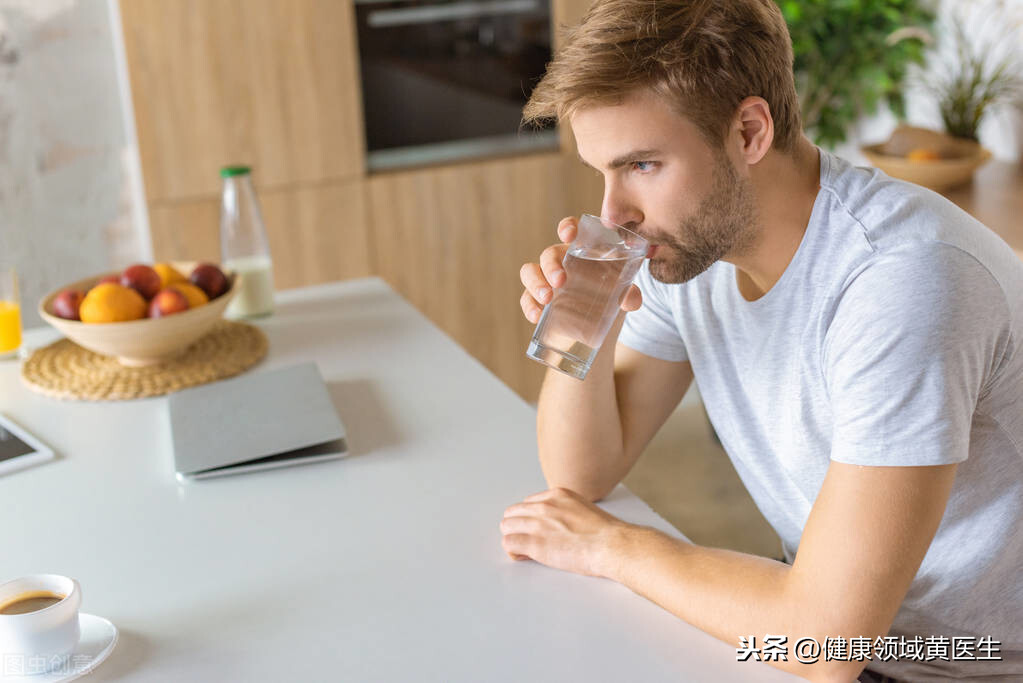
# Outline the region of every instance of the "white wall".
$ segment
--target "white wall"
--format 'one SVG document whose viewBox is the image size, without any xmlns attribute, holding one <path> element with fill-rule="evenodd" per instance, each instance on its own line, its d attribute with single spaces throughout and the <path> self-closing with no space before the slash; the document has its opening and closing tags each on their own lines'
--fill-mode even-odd
<svg viewBox="0 0 1023 683">
<path fill-rule="evenodd" d="M 67 282 L 151 257 L 139 167 L 119 33 L 115 0 L 0 0 L 0 243 L 0 259 L 14 263 L 19 273 L 25 327 L 41 324 L 34 310 L 41 295 Z"/>
<path fill-rule="evenodd" d="M 929 69 L 940 69 L 951 42 L 942 34 L 950 21 L 964 20 L 968 36 L 986 51 L 1000 50 L 991 56 L 995 59 L 1008 50 L 1015 50 L 1019 63 L 1023 63 L 1023 0 L 940 0 L 937 27 L 937 60 L 929 60 Z M 993 111 L 985 117 L 980 128 L 980 143 L 993 152 L 995 158 L 1013 162 L 1023 160 L 1023 102 L 1014 107 L 1004 107 Z M 835 148 L 838 154 L 857 163 L 866 164 L 866 160 L 859 151 L 859 146 L 886 140 L 897 124 L 895 117 L 887 109 L 860 121 L 847 142 Z M 933 96 L 923 88 L 910 86 L 907 95 L 907 121 L 911 124 L 942 130 L 943 126 Z M 1015 40 L 1009 40 L 1002 36 L 1007 35 Z"/>
</svg>

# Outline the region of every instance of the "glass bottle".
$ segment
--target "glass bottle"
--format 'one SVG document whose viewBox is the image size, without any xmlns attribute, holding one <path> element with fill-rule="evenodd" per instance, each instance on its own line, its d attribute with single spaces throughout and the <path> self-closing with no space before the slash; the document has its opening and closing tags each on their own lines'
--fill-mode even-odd
<svg viewBox="0 0 1023 683">
<path fill-rule="evenodd" d="M 251 180 L 251 169 L 246 166 L 226 166 L 219 171 L 223 180 L 220 231 L 222 265 L 225 271 L 233 271 L 239 279 L 236 293 L 225 314 L 229 318 L 253 317 L 270 314 L 273 310 L 273 272 L 268 240 L 260 209 Z"/>
</svg>

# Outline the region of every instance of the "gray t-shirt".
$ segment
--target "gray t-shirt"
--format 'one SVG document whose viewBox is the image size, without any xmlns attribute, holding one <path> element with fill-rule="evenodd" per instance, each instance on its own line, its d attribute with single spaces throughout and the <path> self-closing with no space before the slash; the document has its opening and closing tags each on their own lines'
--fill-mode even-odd
<svg viewBox="0 0 1023 683">
<path fill-rule="evenodd" d="M 738 292 L 735 266 L 721 261 L 688 283 L 673 286 L 653 280 L 645 264 L 636 281 L 643 293 L 643 307 L 628 315 L 619 341 L 649 356 L 672 361 L 689 360 L 709 416 L 735 468 L 764 516 L 781 537 L 786 558 L 791 562 L 830 461 L 873 466 L 959 464 L 955 483 L 941 524 L 892 626 L 890 636 L 992 637 L 1001 643 L 1003 661 L 872 661 L 869 668 L 898 677 L 966 677 L 1023 674 L 1023 263 L 999 237 L 941 196 L 821 151 L 820 188 L 803 241 L 779 281 L 762 297 L 750 303 Z"/>
</svg>

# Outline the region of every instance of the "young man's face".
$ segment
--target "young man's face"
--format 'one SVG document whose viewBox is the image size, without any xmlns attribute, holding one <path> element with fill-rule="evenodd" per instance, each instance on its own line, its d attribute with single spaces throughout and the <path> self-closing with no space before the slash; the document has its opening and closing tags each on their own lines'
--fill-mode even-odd
<svg viewBox="0 0 1023 683">
<path fill-rule="evenodd" d="M 750 179 L 741 177 L 723 152 L 708 145 L 692 123 L 672 110 L 666 102 L 651 91 L 635 91 L 619 105 L 586 107 L 572 116 L 571 123 L 581 160 L 603 174 L 605 183 L 602 216 L 639 233 L 656 245 L 650 256 L 650 272 L 656 279 L 670 284 L 690 280 L 727 255 L 736 254 L 748 247 L 755 233 L 755 205 Z"/>
</svg>

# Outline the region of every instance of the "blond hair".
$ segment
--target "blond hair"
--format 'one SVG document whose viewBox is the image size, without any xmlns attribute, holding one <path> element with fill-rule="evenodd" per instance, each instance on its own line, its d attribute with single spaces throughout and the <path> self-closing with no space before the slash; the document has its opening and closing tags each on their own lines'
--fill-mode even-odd
<svg viewBox="0 0 1023 683">
<path fill-rule="evenodd" d="M 563 43 L 523 110 L 523 124 L 566 119 L 583 106 L 619 104 L 630 91 L 647 86 L 667 100 L 681 114 L 691 120 L 711 146 L 720 147 L 742 99 L 756 95 L 767 101 L 774 123 L 774 147 L 786 152 L 793 150 L 802 130 L 792 69 L 793 53 L 788 29 L 777 5 L 771 0 L 596 0 L 580 24 L 568 30 Z"/>
</svg>

